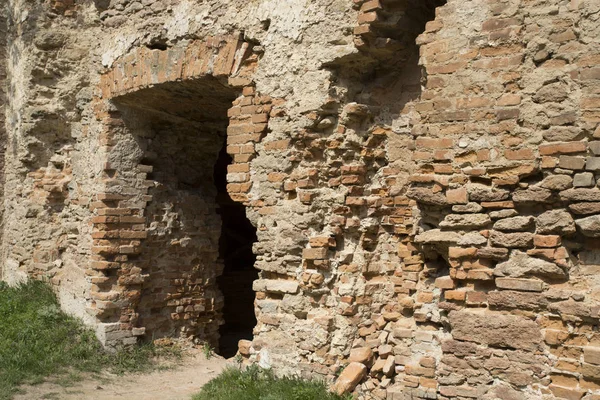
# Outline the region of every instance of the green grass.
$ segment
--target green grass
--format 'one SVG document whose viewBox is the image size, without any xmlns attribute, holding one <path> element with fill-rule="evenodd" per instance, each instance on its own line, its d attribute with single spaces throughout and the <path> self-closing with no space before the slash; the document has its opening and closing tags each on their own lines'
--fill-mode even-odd
<svg viewBox="0 0 600 400">
<path fill-rule="evenodd" d="M 119 374 L 130 371 L 142 371 L 152 368 L 152 359 L 158 351 L 151 345 L 137 346 L 129 350 L 116 353 L 108 353 L 103 350 L 92 331 L 84 327 L 80 321 L 61 312 L 55 296 L 48 286 L 39 282 L 31 282 L 13 289 L 0 281 L 0 400 L 10 399 L 17 391 L 20 385 L 41 383 L 49 376 L 56 377 L 58 383 L 71 384 L 80 379 L 79 372 L 99 372 L 106 370 Z"/>
<path fill-rule="evenodd" d="M 229 368 L 205 385 L 200 393 L 194 396 L 192 400 L 351 400 L 352 396 L 341 396 L 328 392 L 325 383 L 318 381 L 308 381 L 291 377 L 278 378 L 269 370 L 265 370 L 253 365 L 244 370 Z"/>
</svg>

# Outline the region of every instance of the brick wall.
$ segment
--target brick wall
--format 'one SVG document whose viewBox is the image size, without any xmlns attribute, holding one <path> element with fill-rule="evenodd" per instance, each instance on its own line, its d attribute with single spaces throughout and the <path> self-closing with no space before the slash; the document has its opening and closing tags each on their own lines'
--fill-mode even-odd
<svg viewBox="0 0 600 400">
<path fill-rule="evenodd" d="M 24 266 L 33 261 L 40 272 L 65 258 L 33 239 L 23 248 L 16 245 L 38 225 L 49 231 L 58 225 L 54 215 L 77 215 L 74 225 L 93 253 L 82 252 L 90 291 L 87 311 L 99 320 L 98 334 L 107 345 L 134 343 L 140 335 L 172 330 L 214 343 L 221 304 L 212 280 L 220 271 L 212 249 L 202 253 L 195 237 L 186 251 L 184 236 L 200 231 L 209 242 L 218 236 L 208 184 L 205 197 L 194 197 L 176 162 L 151 164 L 149 154 L 166 159 L 195 147 L 164 141 L 179 134 L 165 124 L 228 114 L 216 137 L 227 138 L 227 150 L 235 160 L 228 170 L 228 190 L 257 229 L 255 307 L 258 322 L 253 340 L 240 343 L 245 362 L 268 361 L 283 373 L 315 374 L 336 382 L 336 391 L 355 391 L 359 399 L 437 398 L 442 399 L 593 399 L 599 395 L 598 352 L 598 170 L 598 7 L 594 1 L 360 1 L 337 7 L 328 2 L 290 2 L 284 12 L 264 0 L 259 8 L 242 2 L 171 5 L 157 1 L 150 8 L 104 4 L 104 10 L 78 9 L 100 24 L 80 31 L 76 19 L 54 18 L 88 39 L 92 60 L 77 72 L 95 84 L 91 103 L 83 90 L 75 103 L 83 108 L 82 131 L 68 126 L 75 135 L 72 160 L 93 159 L 87 168 L 59 171 L 24 156 L 29 181 L 13 180 L 11 204 L 19 205 L 4 249 Z M 213 79 L 224 87 L 201 87 L 219 101 L 194 108 L 185 98 L 191 85 Z M 183 218 L 208 221 L 205 227 L 171 229 L 180 223 L 166 217 L 170 200 Z M 48 137 L 47 130 L 25 129 L 24 139 L 14 135 L 17 151 Z M 38 217 L 21 201 L 30 194 L 49 209 Z M 81 202 L 93 218 L 77 209 L 57 209 L 77 194 L 82 187 Z M 135 119 L 135 108 L 149 108 L 162 117 L 140 122 Z M 209 36 L 229 31 L 242 26 L 253 46 L 236 36 Z M 30 60 L 43 72 L 48 60 L 34 52 Z M 26 102 L 37 105 L 46 100 L 46 87 Z M 162 89 L 182 87 L 175 102 Z M 34 106 L 23 109 L 47 122 Z M 156 37 L 155 26 L 165 26 L 165 37 Z M 189 274 L 189 264 L 198 267 L 198 274 Z M 192 252 L 205 254 L 200 263 Z M 53 158 L 42 152 L 41 161 Z"/>
</svg>

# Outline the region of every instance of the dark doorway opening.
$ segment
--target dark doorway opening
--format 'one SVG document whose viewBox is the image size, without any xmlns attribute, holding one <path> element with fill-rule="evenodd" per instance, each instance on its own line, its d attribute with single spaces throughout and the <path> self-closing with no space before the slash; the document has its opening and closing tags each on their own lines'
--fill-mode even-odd
<svg viewBox="0 0 600 400">
<path fill-rule="evenodd" d="M 253 283 L 258 277 L 258 271 L 254 267 L 256 257 L 252 251 L 252 245 L 257 241 L 256 230 L 246 216 L 245 207 L 241 204 L 232 200 L 227 191 L 227 166 L 232 163 L 232 159 L 227 153 L 225 144 L 220 153 L 214 168 L 214 180 L 217 191 L 218 212 L 222 221 L 221 236 L 219 242 L 219 254 L 224 266 L 223 274 L 216 280 L 224 298 L 224 304 L 223 313 L 224 323 L 219 329 L 220 337 L 218 353 L 222 356 L 228 358 L 234 356 L 238 349 L 238 341 L 243 339 L 252 340 L 253 336 L 253 330 L 257 323 L 254 310 L 254 304 L 255 294 L 252 288 Z"/>
<path fill-rule="evenodd" d="M 253 281 L 258 278 L 252 246 L 256 239 L 256 231 L 247 218 L 244 205 L 233 201 L 227 192 L 227 168 L 233 160 L 226 152 L 226 139 L 229 120 L 227 113 L 236 97 L 236 91 L 218 79 L 207 77 L 196 80 L 170 82 L 120 96 L 115 102 L 125 121 L 125 127 L 119 142 L 122 150 L 130 159 L 119 158 L 118 162 L 131 168 L 120 175 L 120 179 L 132 181 L 132 186 L 141 184 L 136 165 L 142 164 L 145 170 L 152 169 L 145 175 L 149 198 L 143 209 L 147 236 L 140 244 L 139 255 L 127 255 L 130 268 L 138 268 L 145 279 L 136 285 L 141 294 L 136 310 L 136 325 L 145 328 L 145 340 L 151 340 L 163 337 L 178 337 L 209 344 L 225 357 L 235 356 L 239 339 L 251 339 L 255 325 Z M 141 207 L 137 198 L 132 206 Z"/>
</svg>

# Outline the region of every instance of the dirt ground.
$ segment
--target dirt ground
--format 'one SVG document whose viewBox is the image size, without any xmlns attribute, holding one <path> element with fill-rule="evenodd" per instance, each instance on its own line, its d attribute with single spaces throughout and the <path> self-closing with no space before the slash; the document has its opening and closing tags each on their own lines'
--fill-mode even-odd
<svg viewBox="0 0 600 400">
<path fill-rule="evenodd" d="M 38 385 L 22 387 L 23 393 L 15 396 L 15 400 L 35 400 L 40 399 L 73 400 L 190 400 L 192 395 L 198 392 L 203 385 L 220 373 L 225 366 L 233 363 L 215 355 L 208 360 L 200 351 L 187 355 L 174 368 L 156 370 L 145 374 L 126 374 L 121 376 L 104 373 L 100 376 L 85 376 L 83 380 L 67 386 L 59 382 L 46 382 Z"/>
</svg>

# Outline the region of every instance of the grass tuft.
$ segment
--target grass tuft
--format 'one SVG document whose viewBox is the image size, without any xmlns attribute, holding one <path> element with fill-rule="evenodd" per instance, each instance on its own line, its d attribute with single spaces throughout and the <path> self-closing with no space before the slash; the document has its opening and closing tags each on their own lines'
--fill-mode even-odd
<svg viewBox="0 0 600 400">
<path fill-rule="evenodd" d="M 119 374 L 131 371 L 143 371 L 152 368 L 152 359 L 156 354 L 156 349 L 150 345 L 136 346 L 129 350 L 113 353 L 105 352 L 91 330 L 83 326 L 82 322 L 61 312 L 53 291 L 44 283 L 33 281 L 13 288 L 0 281 L 0 400 L 11 399 L 21 384 L 34 384 L 42 382 L 49 376 L 59 375 L 66 382 L 73 382 L 77 380 L 77 372 L 98 372 L 106 370 Z"/>
<path fill-rule="evenodd" d="M 203 387 L 201 392 L 194 396 L 192 400 L 351 400 L 351 396 L 342 396 L 329 392 L 324 382 L 312 380 L 308 381 L 293 377 L 277 378 L 271 370 L 264 370 L 253 364 L 245 369 L 229 368 Z"/>
</svg>

